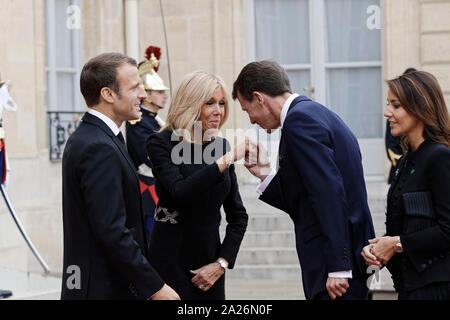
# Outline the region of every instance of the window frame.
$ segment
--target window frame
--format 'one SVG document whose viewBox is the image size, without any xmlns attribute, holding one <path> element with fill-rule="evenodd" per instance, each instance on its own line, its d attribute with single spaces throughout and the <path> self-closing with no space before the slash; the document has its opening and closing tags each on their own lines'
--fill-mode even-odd
<svg viewBox="0 0 450 320">
<path fill-rule="evenodd" d="M 81 111 L 83 106 L 79 88 L 79 81 L 82 65 L 82 34 L 81 30 L 71 30 L 72 34 L 72 39 L 71 43 L 72 49 L 71 53 L 72 67 L 57 67 L 56 62 L 57 49 L 56 22 L 55 2 L 59 0 L 45 0 L 46 30 L 46 69 L 45 67 L 47 78 L 47 111 L 63 111 L 61 108 L 64 107 L 64 111 L 76 111 Z M 58 73 L 65 74 L 71 74 L 73 81 L 72 92 L 73 102 L 71 100 L 72 110 L 68 110 L 66 106 L 58 106 L 58 90 L 57 75 Z M 76 5 L 81 9 L 81 0 L 70 0 L 71 5 Z"/>
<path fill-rule="evenodd" d="M 325 39 L 326 31 L 325 0 L 309 0 L 310 28 L 310 41 L 311 59 L 310 64 L 298 64 L 282 65 L 286 71 L 310 71 L 310 88 L 312 92 L 309 96 L 314 100 L 324 105 L 327 105 L 327 71 L 330 70 L 355 68 L 372 67 L 380 68 L 380 81 L 381 85 L 380 100 L 381 116 L 383 112 L 386 91 L 383 85 L 385 72 L 385 36 L 383 31 L 381 30 L 380 40 L 381 60 L 377 61 L 343 62 L 327 62 L 325 58 L 327 53 L 326 41 L 316 41 L 313 39 Z M 359 138 L 361 152 L 367 156 L 363 160 L 366 179 L 370 181 L 379 181 L 384 180 L 384 143 L 385 121 L 382 121 L 381 137 L 369 138 Z M 255 0 L 248 0 L 244 2 L 244 15 L 246 22 L 246 48 L 247 62 L 255 61 L 256 57 Z M 385 0 L 380 0 L 379 4 L 382 17 L 385 10 Z"/>
</svg>

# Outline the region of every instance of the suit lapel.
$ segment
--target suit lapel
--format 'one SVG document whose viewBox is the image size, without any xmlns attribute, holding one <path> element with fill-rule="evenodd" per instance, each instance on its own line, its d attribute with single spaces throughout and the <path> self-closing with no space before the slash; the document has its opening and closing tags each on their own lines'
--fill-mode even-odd
<svg viewBox="0 0 450 320">
<path fill-rule="evenodd" d="M 136 177 L 139 181 L 139 177 L 137 175 L 137 170 L 128 153 L 124 144 L 115 136 L 112 137 L 114 143 L 115 143 L 125 158 L 127 160 L 128 164 Z"/>
<path fill-rule="evenodd" d="M 95 125 L 104 131 L 106 135 L 108 135 L 116 145 L 120 151 L 122 155 L 126 160 L 131 170 L 135 176 L 138 181 L 140 177 L 138 177 L 136 172 L 137 170 L 134 165 L 131 159 L 130 158 L 125 146 L 114 134 L 108 126 L 99 118 L 87 112 L 83 117 L 81 121 Z"/>
</svg>

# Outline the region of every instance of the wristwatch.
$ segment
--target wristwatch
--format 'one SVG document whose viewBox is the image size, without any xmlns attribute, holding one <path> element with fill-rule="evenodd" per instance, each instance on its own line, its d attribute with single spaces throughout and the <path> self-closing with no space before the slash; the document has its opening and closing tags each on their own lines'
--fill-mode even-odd
<svg viewBox="0 0 450 320">
<path fill-rule="evenodd" d="M 219 258 L 215 261 L 218 262 L 221 266 L 223 268 L 224 268 L 225 272 L 226 270 L 228 266 L 228 265 L 224 259 L 220 258 Z"/>
<path fill-rule="evenodd" d="M 402 253 L 403 251 L 403 247 L 399 236 L 397 236 L 397 241 L 395 245 L 395 251 L 398 253 Z"/>
</svg>

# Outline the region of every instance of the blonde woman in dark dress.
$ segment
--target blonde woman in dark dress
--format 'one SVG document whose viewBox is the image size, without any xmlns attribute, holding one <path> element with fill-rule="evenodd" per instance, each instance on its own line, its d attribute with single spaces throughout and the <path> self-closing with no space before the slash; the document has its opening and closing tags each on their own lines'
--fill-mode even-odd
<svg viewBox="0 0 450 320">
<path fill-rule="evenodd" d="M 227 118 L 229 112 L 228 99 L 224 83 L 220 77 L 204 72 L 194 72 L 184 78 L 174 97 L 169 110 L 165 127 L 158 133 L 151 135 L 147 141 L 147 151 L 153 167 L 156 190 L 159 200 L 155 213 L 155 220 L 149 248 L 149 257 L 154 267 L 165 281 L 184 299 L 204 300 L 209 299 L 225 299 L 225 271 L 234 267 L 235 262 L 247 225 L 248 217 L 240 196 L 233 162 L 242 159 L 249 150 L 249 144 L 244 142 L 231 151 L 226 140 L 217 136 L 219 130 Z M 221 242 L 219 234 L 222 206 L 227 224 L 224 238 Z"/>
</svg>

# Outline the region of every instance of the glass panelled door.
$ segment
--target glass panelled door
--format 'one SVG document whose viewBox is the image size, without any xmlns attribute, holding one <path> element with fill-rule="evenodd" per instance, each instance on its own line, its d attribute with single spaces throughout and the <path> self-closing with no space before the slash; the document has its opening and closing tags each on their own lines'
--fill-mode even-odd
<svg viewBox="0 0 450 320">
<path fill-rule="evenodd" d="M 382 65 L 381 42 L 381 29 L 368 29 L 367 24 L 367 8 L 372 5 L 380 5 L 379 0 L 324 0 L 325 46 L 325 68 L 326 106 L 336 112 L 351 129 L 358 139 L 363 157 L 365 176 L 383 176 L 384 170 L 383 126 L 382 105 Z"/>
<path fill-rule="evenodd" d="M 312 97 L 313 91 L 311 84 L 311 71 L 312 67 L 311 60 L 309 14 L 309 0 L 285 0 L 281 1 L 265 0 L 256 0 L 254 4 L 255 27 L 254 32 L 254 60 L 274 59 L 286 69 L 289 75 L 293 91 Z M 258 140 L 263 143 L 269 151 L 272 167 L 276 166 L 277 162 L 278 146 L 281 133 L 279 130 L 269 135 L 262 130 L 258 130 Z M 254 129 L 260 129 L 256 124 Z M 294 30 L 301 30 L 301 32 L 294 32 Z"/>
<path fill-rule="evenodd" d="M 249 60 L 274 59 L 286 69 L 290 77 L 293 91 L 307 96 L 325 105 L 339 115 L 351 129 L 358 139 L 363 157 L 364 170 L 366 177 L 384 177 L 384 164 L 382 84 L 382 63 L 381 30 L 367 28 L 368 17 L 367 10 L 370 6 L 380 5 L 380 0 L 254 0 L 250 9 L 254 25 L 250 25 L 250 29 L 254 30 L 250 40 Z"/>
<path fill-rule="evenodd" d="M 255 56 L 256 60 L 273 59 L 280 63 L 287 70 L 290 77 L 292 88 L 300 94 L 305 94 L 310 95 L 311 87 L 311 61 L 310 38 L 309 13 L 309 0 L 285 0 L 281 1 L 265 0 L 256 0 L 254 6 L 256 19 L 255 22 Z"/>
</svg>

